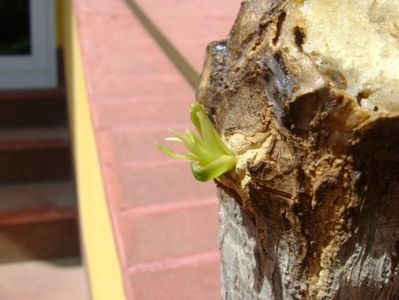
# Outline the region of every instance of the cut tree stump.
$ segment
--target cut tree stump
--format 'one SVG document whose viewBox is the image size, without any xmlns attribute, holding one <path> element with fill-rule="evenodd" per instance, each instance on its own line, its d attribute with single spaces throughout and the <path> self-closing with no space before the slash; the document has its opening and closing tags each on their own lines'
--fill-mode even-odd
<svg viewBox="0 0 399 300">
<path fill-rule="evenodd" d="M 394 299 L 399 299 L 399 113 L 385 113 L 370 111 L 361 107 L 356 99 L 344 91 L 344 79 L 336 74 L 322 73 L 302 49 L 304 36 L 300 27 L 291 27 L 293 15 L 286 12 L 288 6 L 299 1 L 281 1 L 254 0 L 243 2 L 240 13 L 227 40 L 210 43 L 197 96 L 227 144 L 237 153 L 237 165 L 235 170 L 217 179 L 220 199 L 220 242 L 224 299 Z"/>
</svg>

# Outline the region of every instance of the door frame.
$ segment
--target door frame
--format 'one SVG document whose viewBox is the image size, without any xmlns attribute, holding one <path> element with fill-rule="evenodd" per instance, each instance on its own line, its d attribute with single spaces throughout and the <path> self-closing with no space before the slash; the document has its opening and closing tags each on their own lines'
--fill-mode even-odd
<svg viewBox="0 0 399 300">
<path fill-rule="evenodd" d="M 55 39 L 55 0 L 29 0 L 30 4 L 31 55 L 0 55 L 0 89 L 43 88 L 52 88 L 57 86 L 56 48 Z"/>
</svg>

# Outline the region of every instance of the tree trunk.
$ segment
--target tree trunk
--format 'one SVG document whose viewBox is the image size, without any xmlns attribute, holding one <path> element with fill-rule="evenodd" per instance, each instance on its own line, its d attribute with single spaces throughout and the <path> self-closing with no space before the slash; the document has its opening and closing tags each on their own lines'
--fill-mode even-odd
<svg viewBox="0 0 399 300">
<path fill-rule="evenodd" d="M 398 112 L 377 112 L 361 107 L 358 99 L 345 92 L 346 80 L 338 70 L 323 72 L 302 48 L 305 37 L 291 6 L 302 1 L 266 0 L 243 1 L 239 16 L 227 40 L 210 44 L 197 96 L 225 141 L 237 154 L 237 169 L 217 179 L 220 202 L 220 244 L 222 263 L 223 298 L 228 299 L 399 299 L 399 125 Z"/>
</svg>

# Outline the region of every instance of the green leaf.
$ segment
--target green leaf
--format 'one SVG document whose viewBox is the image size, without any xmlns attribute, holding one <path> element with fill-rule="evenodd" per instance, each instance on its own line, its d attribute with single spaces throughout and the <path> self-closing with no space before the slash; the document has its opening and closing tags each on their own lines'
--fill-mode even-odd
<svg viewBox="0 0 399 300">
<path fill-rule="evenodd" d="M 193 160 L 198 161 L 199 159 L 198 157 L 191 153 L 177 153 L 172 150 L 169 148 L 161 144 L 157 143 L 156 142 L 156 147 L 165 154 L 173 158 L 182 159 Z"/>
<path fill-rule="evenodd" d="M 179 139 L 189 151 L 197 156 L 201 162 L 205 163 L 209 163 L 212 159 L 212 158 L 207 150 L 207 148 L 202 140 L 199 139 L 199 142 L 196 142 L 196 140 L 186 134 L 180 133 L 176 131 L 171 129 L 170 131 L 174 133 L 177 139 Z"/>
<path fill-rule="evenodd" d="M 194 177 L 200 181 L 206 181 L 214 179 L 235 168 L 236 160 L 235 155 L 223 142 L 201 105 L 195 102 L 191 105 L 189 109 L 191 120 L 198 133 L 198 135 L 189 128 L 183 133 L 170 129 L 174 136 L 166 139 L 168 141 L 181 142 L 189 152 L 187 153 L 177 153 L 165 146 L 160 144 L 156 144 L 159 150 L 171 157 L 181 159 L 187 159 L 192 161 L 191 167 Z"/>
<path fill-rule="evenodd" d="M 229 171 L 235 167 L 235 158 L 231 156 L 223 156 L 209 164 L 204 166 L 198 164 L 194 162 L 192 162 L 191 166 L 194 177 L 198 180 L 204 182 L 218 177 Z"/>
<path fill-rule="evenodd" d="M 191 104 L 189 109 L 190 115 L 191 120 L 196 129 L 201 136 L 202 136 L 200 122 L 196 114 L 198 114 L 196 113 L 202 109 L 202 108 L 199 103 L 195 102 Z"/>
</svg>

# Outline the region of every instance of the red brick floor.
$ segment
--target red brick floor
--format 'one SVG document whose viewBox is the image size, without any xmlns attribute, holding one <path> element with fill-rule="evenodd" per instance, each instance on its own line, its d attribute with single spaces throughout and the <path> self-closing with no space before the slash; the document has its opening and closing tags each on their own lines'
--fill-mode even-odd
<svg viewBox="0 0 399 300">
<path fill-rule="evenodd" d="M 88 93 L 104 182 L 124 277 L 127 299 L 220 299 L 219 266 L 217 243 L 217 200 L 213 183 L 198 183 L 192 178 L 188 162 L 176 161 L 166 157 L 155 149 L 154 142 L 168 136 L 167 128 L 184 128 L 189 126 L 188 106 L 194 99 L 194 92 L 162 51 L 144 29 L 122 0 L 74 0 L 74 7 L 77 17 Z M 144 11 L 191 64 L 200 72 L 206 45 L 211 41 L 225 37 L 233 23 L 239 7 L 239 0 L 189 0 L 139 0 L 138 3 Z"/>
<path fill-rule="evenodd" d="M 180 0 L 157 0 L 153 1 L 143 0 L 136 1 L 145 12 L 152 20 L 163 32 L 166 37 L 178 48 L 181 54 L 199 71 L 202 69 L 203 61 L 207 44 L 212 41 L 219 40 L 226 38 L 232 26 L 240 7 L 241 0 L 192 0 L 188 1 Z"/>
</svg>

